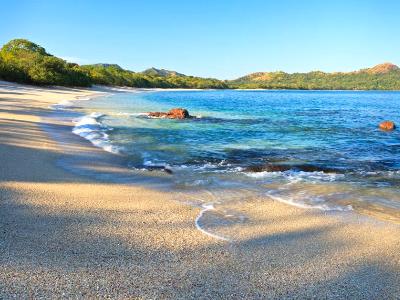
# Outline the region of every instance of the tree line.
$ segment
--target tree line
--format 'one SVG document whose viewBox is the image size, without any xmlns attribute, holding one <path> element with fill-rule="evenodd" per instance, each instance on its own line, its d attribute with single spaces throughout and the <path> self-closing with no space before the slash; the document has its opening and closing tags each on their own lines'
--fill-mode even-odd
<svg viewBox="0 0 400 300">
<path fill-rule="evenodd" d="M 25 39 L 14 39 L 3 46 L 0 51 L 0 79 L 16 82 L 37 85 L 51 85 L 87 87 L 96 84 L 115 86 L 121 86 L 151 88 L 196 88 L 203 89 L 207 88 L 222 89 L 230 88 L 253 89 L 300 89 L 313 90 L 317 89 L 332 90 L 400 90 L 400 69 L 396 66 L 389 64 L 379 65 L 373 68 L 347 73 L 326 73 L 322 72 L 296 73 L 291 74 L 283 72 L 255 73 L 234 80 L 224 81 L 211 78 L 203 78 L 184 75 L 173 71 L 150 69 L 143 72 L 135 72 L 124 69 L 117 65 L 105 64 L 79 65 L 75 63 L 71 63 L 50 54 L 42 47 Z"/>
</svg>

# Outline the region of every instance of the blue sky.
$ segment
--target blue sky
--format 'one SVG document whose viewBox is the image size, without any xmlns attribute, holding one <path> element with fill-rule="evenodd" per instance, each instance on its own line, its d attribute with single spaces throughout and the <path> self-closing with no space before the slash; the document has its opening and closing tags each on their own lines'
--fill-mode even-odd
<svg viewBox="0 0 400 300">
<path fill-rule="evenodd" d="M 30 1 L 18 0 L 12 1 L 1 1 L 0 24 L 0 44 L 14 38 L 27 38 L 45 47 L 50 53 L 81 63 L 93 63 L 102 62 L 115 63 L 134 71 L 140 71 L 152 66 L 175 70 L 186 74 L 229 79 L 258 71 L 273 71 L 302 72 L 314 70 L 331 71 L 347 71 L 367 67 L 387 61 L 400 65 L 400 1 L 346 0 L 326 1 L 322 0 L 230 1 L 225 0 L 179 1 L 118 1 L 88 1 L 68 0 Z"/>
</svg>

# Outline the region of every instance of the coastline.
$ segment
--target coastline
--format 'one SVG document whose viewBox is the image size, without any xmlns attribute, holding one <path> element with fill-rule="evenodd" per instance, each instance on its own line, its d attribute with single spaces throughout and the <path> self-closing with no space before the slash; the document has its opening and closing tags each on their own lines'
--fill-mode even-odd
<svg viewBox="0 0 400 300">
<path fill-rule="evenodd" d="M 103 151 L 71 133 L 72 124 L 49 118 L 50 106 L 72 97 L 89 97 L 98 95 L 99 89 L 43 88 L 0 82 L 1 109 L 0 114 L 0 162 L 2 166 L 0 190 L 0 254 L 0 297 L 75 297 L 84 296 L 164 298 L 233 296 L 259 298 L 263 296 L 282 298 L 327 296 L 332 297 L 392 297 L 400 294 L 400 246 L 399 227 L 379 221 L 297 208 L 271 200 L 249 199 L 248 203 L 236 208 L 249 216 L 249 221 L 238 228 L 235 241 L 231 243 L 214 239 L 197 230 L 194 221 L 206 208 L 195 208 L 175 201 L 173 192 L 166 193 L 141 186 L 112 183 L 106 177 L 100 180 L 64 170 L 56 163 L 82 152 L 105 157 Z M 102 167 L 112 174 L 124 173 L 123 168 L 112 167 L 106 160 Z M 53 137 L 69 131 L 69 141 Z M 50 137 L 43 128 L 52 128 Z M 223 234 L 226 227 L 217 230 Z"/>
<path fill-rule="evenodd" d="M 400 89 L 393 90 L 387 89 L 294 89 L 296 88 L 290 89 L 283 89 L 253 88 L 232 88 L 227 90 L 248 91 L 295 91 L 314 92 L 312 91 L 319 92 L 375 92 L 373 91 L 382 92 L 400 92 Z"/>
</svg>

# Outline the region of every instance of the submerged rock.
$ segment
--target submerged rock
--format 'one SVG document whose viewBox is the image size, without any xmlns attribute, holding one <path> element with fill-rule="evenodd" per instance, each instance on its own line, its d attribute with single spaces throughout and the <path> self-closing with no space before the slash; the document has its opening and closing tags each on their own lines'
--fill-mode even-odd
<svg viewBox="0 0 400 300">
<path fill-rule="evenodd" d="M 148 115 L 149 117 L 162 118 L 167 116 L 167 113 L 163 112 L 149 112 Z"/>
<path fill-rule="evenodd" d="M 167 173 L 168 174 L 173 174 L 173 171 L 167 167 L 163 166 L 144 166 L 144 168 L 148 171 L 163 171 Z"/>
<path fill-rule="evenodd" d="M 381 130 L 390 131 L 394 130 L 396 127 L 395 123 L 392 121 L 384 121 L 379 124 L 379 127 Z"/>
<path fill-rule="evenodd" d="M 291 169 L 291 166 L 287 165 L 276 165 L 269 164 L 265 165 L 256 165 L 250 166 L 245 169 L 245 171 L 250 172 L 280 172 L 287 171 Z"/>
<path fill-rule="evenodd" d="M 296 170 L 297 170 L 305 172 L 316 172 L 333 173 L 337 173 L 340 171 L 337 169 L 326 167 L 316 165 L 304 164 L 302 165 L 298 165 L 293 168 Z"/>
<path fill-rule="evenodd" d="M 189 114 L 188 110 L 181 108 L 175 108 L 173 109 L 172 109 L 168 112 L 150 112 L 149 111 L 148 116 L 152 117 L 161 118 L 180 119 L 184 119 L 191 118 L 190 114 Z"/>
</svg>

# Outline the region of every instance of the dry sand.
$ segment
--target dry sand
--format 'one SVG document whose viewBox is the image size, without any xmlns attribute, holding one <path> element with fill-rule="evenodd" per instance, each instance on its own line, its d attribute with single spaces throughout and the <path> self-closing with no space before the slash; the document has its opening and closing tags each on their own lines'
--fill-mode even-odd
<svg viewBox="0 0 400 300">
<path fill-rule="evenodd" d="M 235 242 L 225 242 L 209 237 L 196 229 L 194 221 L 201 209 L 174 202 L 174 193 L 161 192 L 138 186 L 98 181 L 68 172 L 56 165 L 67 155 L 66 150 L 45 133 L 43 126 L 68 129 L 69 124 L 48 119 L 49 105 L 78 96 L 88 96 L 99 92 L 92 89 L 40 88 L 0 82 L 0 299 L 21 298 L 176 298 L 239 298 L 396 299 L 400 299 L 400 226 L 348 214 L 325 214 L 318 211 L 300 209 L 265 199 L 250 199 L 246 205 L 238 204 L 237 211 L 244 211 L 249 220 L 238 228 Z M 70 140 L 68 154 L 85 151 L 100 152 L 77 136 Z M 219 233 L 224 233 L 225 228 L 219 228 Z"/>
</svg>

